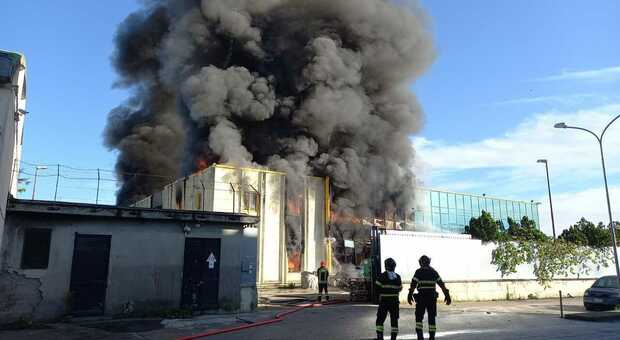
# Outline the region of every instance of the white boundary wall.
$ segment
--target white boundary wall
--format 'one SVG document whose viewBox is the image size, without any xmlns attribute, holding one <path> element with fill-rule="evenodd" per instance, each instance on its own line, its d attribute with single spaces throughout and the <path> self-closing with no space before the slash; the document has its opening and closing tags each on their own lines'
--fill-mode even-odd
<svg viewBox="0 0 620 340">
<path fill-rule="evenodd" d="M 469 301 L 538 298 L 558 297 L 558 290 L 573 296 L 582 296 L 584 291 L 592 284 L 595 278 L 605 275 L 615 275 L 612 267 L 591 270 L 587 277 L 567 277 L 555 280 L 550 283 L 550 287 L 541 286 L 536 280 L 531 265 L 521 265 L 515 274 L 502 278 L 495 266 L 491 264 L 492 252 L 495 247 L 492 243 L 484 244 L 479 240 L 473 240 L 467 235 L 426 233 L 389 230 L 380 236 L 381 248 L 381 265 L 388 256 L 394 258 L 397 263 L 396 272 L 401 275 L 405 288 L 401 296 L 401 301 L 406 301 L 407 288 L 415 271 L 419 267 L 418 260 L 421 255 L 428 255 L 432 260 L 432 266 L 438 271 L 450 290 L 453 300 Z"/>
</svg>

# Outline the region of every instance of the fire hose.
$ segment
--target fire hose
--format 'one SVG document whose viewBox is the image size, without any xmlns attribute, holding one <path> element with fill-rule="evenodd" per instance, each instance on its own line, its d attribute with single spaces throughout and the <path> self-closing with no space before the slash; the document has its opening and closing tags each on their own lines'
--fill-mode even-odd
<svg viewBox="0 0 620 340">
<path fill-rule="evenodd" d="M 192 340 L 221 334 L 230 333 L 256 327 L 277 323 L 283 321 L 286 316 L 293 314 L 305 309 L 319 307 L 326 305 L 336 304 L 346 302 L 341 300 L 334 300 L 323 303 L 307 303 L 298 305 L 288 310 L 277 313 L 274 318 L 258 321 L 250 324 L 220 329 L 211 330 L 201 333 L 177 338 L 174 340 Z"/>
</svg>

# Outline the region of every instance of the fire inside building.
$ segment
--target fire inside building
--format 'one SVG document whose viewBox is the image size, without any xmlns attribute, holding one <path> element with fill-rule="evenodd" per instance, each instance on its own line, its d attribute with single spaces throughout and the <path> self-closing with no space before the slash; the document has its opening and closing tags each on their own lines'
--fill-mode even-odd
<svg viewBox="0 0 620 340">
<path fill-rule="evenodd" d="M 424 189 L 417 189 L 415 208 L 407 214 L 394 210 L 381 216 L 349 216 L 331 211 L 330 178 L 305 177 L 302 193 L 291 198 L 286 192 L 286 173 L 256 168 L 243 168 L 215 164 L 203 170 L 169 184 L 156 193 L 137 202 L 132 206 L 144 208 L 241 213 L 259 217 L 257 243 L 257 282 L 259 286 L 297 284 L 301 283 L 301 272 L 314 272 L 321 261 L 325 260 L 330 268 L 347 264 L 358 265 L 369 256 L 370 229 L 373 225 L 382 229 L 461 234 L 472 217 L 478 217 L 483 209 L 507 225 L 507 218 L 519 219 L 526 216 L 538 223 L 538 204 L 534 202 L 516 201 L 481 196 Z"/>
</svg>

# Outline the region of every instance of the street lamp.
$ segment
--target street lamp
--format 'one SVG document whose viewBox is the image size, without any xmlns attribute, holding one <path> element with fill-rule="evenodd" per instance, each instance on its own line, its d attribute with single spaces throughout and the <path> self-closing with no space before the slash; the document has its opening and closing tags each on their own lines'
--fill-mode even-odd
<svg viewBox="0 0 620 340">
<path fill-rule="evenodd" d="M 548 161 L 545 159 L 541 159 L 537 160 L 537 163 L 544 163 L 545 165 L 547 178 L 548 190 L 550 207 L 551 215 L 552 228 L 553 234 L 553 238 L 556 239 L 556 233 L 555 229 L 554 216 L 553 209 L 551 192 L 549 174 L 548 165 Z"/>
<path fill-rule="evenodd" d="M 602 132 L 600 136 L 589 130 L 584 128 L 571 126 L 566 125 L 564 122 L 558 123 L 554 125 L 555 128 L 568 129 L 572 129 L 581 130 L 589 133 L 594 136 L 599 144 L 600 150 L 603 173 L 605 188 L 608 211 L 610 227 L 612 236 L 613 247 L 617 278 L 620 286 L 620 268 L 618 260 L 617 244 L 616 237 L 616 233 L 612 215 L 606 171 L 605 164 L 604 154 L 603 149 L 603 139 L 605 134 L 607 130 L 614 122 L 620 118 L 620 115 L 618 115 L 606 125 Z"/>
<path fill-rule="evenodd" d="M 45 166 L 36 166 L 35 169 L 34 181 L 33 186 L 32 196 L 32 200 L 34 200 L 35 196 L 36 187 L 37 181 L 38 171 L 41 170 L 45 170 L 48 168 Z"/>
</svg>

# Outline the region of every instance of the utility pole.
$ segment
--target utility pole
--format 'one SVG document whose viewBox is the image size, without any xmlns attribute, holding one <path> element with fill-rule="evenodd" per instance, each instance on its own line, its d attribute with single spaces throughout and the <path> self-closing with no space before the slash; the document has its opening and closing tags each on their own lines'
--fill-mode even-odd
<svg viewBox="0 0 620 340">
<path fill-rule="evenodd" d="M 100 187 L 100 170 L 98 167 L 97 172 L 97 185 L 96 200 L 96 204 L 98 204 L 99 193 Z"/>
<path fill-rule="evenodd" d="M 554 214 L 553 209 L 551 192 L 549 175 L 548 162 L 546 159 L 540 159 L 536 162 L 539 163 L 543 163 L 545 164 L 547 180 L 548 188 L 549 201 L 550 205 L 551 217 L 553 236 L 554 240 L 556 239 L 556 233 L 554 219 Z"/>
<path fill-rule="evenodd" d="M 57 178 L 55 188 L 54 201 L 58 200 L 57 199 L 57 195 L 59 182 L 60 172 L 60 164 L 58 164 L 57 167 Z"/>
<path fill-rule="evenodd" d="M 35 168 L 34 183 L 33 185 L 32 198 L 30 199 L 34 200 L 35 198 L 36 186 L 37 182 L 38 172 L 40 170 L 44 170 L 48 168 L 45 166 L 36 166 Z"/>
</svg>

